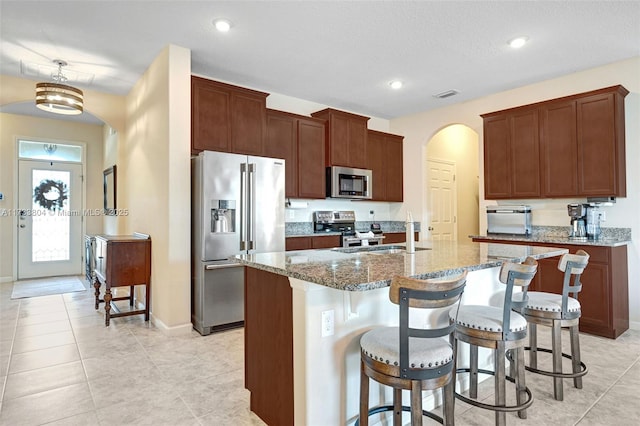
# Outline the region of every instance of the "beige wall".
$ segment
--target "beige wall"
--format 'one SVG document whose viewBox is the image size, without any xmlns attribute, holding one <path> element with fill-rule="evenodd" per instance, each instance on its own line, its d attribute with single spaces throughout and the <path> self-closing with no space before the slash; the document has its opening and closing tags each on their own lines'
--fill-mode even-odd
<svg viewBox="0 0 640 426">
<path fill-rule="evenodd" d="M 53 119 L 36 118 L 28 116 L 0 113 L 0 192 L 4 193 L 4 198 L 0 203 L 0 209 L 17 209 L 17 139 L 21 138 L 58 143 L 82 143 L 85 147 L 85 183 L 86 195 L 84 207 L 88 209 L 102 208 L 103 132 L 103 126 L 98 125 L 77 123 Z M 16 260 L 14 256 L 17 237 L 15 233 L 17 229 L 15 215 L 0 216 L 0 281 L 10 281 L 16 278 L 17 272 L 14 268 Z M 102 219 L 98 216 L 87 216 L 85 219 L 86 233 L 102 233 Z M 31 84 L 31 92 L 33 92 L 33 84 Z"/>
<path fill-rule="evenodd" d="M 632 328 L 640 329 L 640 287 L 636 285 L 640 278 L 640 217 L 637 213 L 640 209 L 640 56 L 631 59 L 571 74 L 558 78 L 496 94 L 448 107 L 396 119 L 391 122 L 391 132 L 405 135 L 404 166 L 405 186 L 405 201 L 403 211 L 399 212 L 396 220 L 402 220 L 405 208 L 412 210 L 415 218 L 421 211 L 423 222 L 429 215 L 424 209 L 426 192 L 423 187 L 425 172 L 423 161 L 427 144 L 438 131 L 451 124 L 465 124 L 480 135 L 480 149 L 482 153 L 482 121 L 480 114 L 620 84 L 626 87 L 630 92 L 625 101 L 626 131 L 627 197 L 618 199 L 615 206 L 607 208 L 607 226 L 632 228 L 632 244 L 628 245 L 630 319 Z M 532 207 L 534 225 L 569 225 L 565 205 L 573 200 L 517 200 L 512 203 L 529 203 Z M 494 202 L 484 200 L 483 164 L 480 158 L 479 171 L 480 217 L 480 232 L 486 231 L 485 205 Z M 408 177 L 421 175 L 423 179 L 408 180 Z M 414 194 L 410 199 L 406 194 Z"/>
<path fill-rule="evenodd" d="M 467 126 L 455 124 L 438 131 L 428 143 L 426 151 L 426 157 L 423 163 L 430 159 L 447 160 L 455 163 L 456 167 L 457 213 L 457 231 L 458 241 L 463 242 L 468 241 L 468 235 L 477 234 L 479 228 L 478 213 L 479 197 L 478 193 L 479 145 L 478 134 Z M 431 216 L 431 207 L 427 203 L 425 207 L 427 218 Z M 423 231 L 427 229 L 429 222 L 422 226 Z M 422 232 L 423 237 L 428 238 L 428 233 Z"/>
<path fill-rule="evenodd" d="M 152 321 L 167 333 L 183 333 L 191 330 L 190 307 L 190 214 L 191 210 L 190 189 L 190 51 L 176 46 L 168 46 L 157 57 L 126 98 L 127 125 L 124 137 L 119 137 L 117 150 L 118 180 L 118 207 L 128 211 L 128 215 L 119 217 L 118 228 L 126 233 L 139 232 L 150 234 L 152 239 L 152 279 L 151 296 Z"/>
</svg>

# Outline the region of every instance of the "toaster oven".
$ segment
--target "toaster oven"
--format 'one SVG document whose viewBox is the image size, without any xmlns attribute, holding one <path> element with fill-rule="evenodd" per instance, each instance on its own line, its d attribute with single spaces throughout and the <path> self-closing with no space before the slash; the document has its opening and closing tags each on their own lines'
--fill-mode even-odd
<svg viewBox="0 0 640 426">
<path fill-rule="evenodd" d="M 530 235 L 532 226 L 531 223 L 531 210 L 530 206 L 523 205 L 515 206 L 494 206 L 486 206 L 487 226 L 487 234 L 494 234 Z"/>
</svg>

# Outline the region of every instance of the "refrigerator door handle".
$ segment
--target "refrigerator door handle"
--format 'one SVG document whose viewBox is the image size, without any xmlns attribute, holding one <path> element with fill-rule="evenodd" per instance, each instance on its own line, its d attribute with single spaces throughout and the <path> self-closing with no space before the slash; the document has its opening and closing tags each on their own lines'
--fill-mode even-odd
<svg viewBox="0 0 640 426">
<path fill-rule="evenodd" d="M 205 266 L 205 270 L 215 270 L 229 268 L 235 268 L 243 265 L 236 263 L 231 263 L 229 264 L 207 265 Z"/>
<path fill-rule="evenodd" d="M 246 163 L 240 163 L 240 172 L 241 176 L 240 183 L 240 250 L 243 251 L 247 249 L 246 245 L 247 237 L 246 233 L 247 233 L 246 227 L 247 223 L 247 172 Z"/>
<path fill-rule="evenodd" d="M 251 162 L 248 166 L 248 180 L 247 209 L 247 232 L 248 250 L 252 250 L 256 249 L 254 240 L 255 236 L 255 216 L 256 212 L 255 205 L 255 189 L 256 185 L 255 178 L 255 172 L 256 164 Z"/>
</svg>

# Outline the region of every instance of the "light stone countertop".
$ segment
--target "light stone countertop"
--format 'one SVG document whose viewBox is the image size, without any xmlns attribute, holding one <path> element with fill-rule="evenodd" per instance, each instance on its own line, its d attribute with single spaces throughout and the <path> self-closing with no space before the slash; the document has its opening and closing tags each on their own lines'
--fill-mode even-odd
<svg viewBox="0 0 640 426">
<path fill-rule="evenodd" d="M 578 240 L 570 239 L 569 236 L 571 230 L 570 226 L 532 226 L 532 234 L 527 236 L 523 235 L 498 234 L 478 235 L 469 235 L 469 238 L 485 239 L 497 242 L 503 241 L 507 241 L 542 244 L 583 245 L 610 247 L 615 247 L 630 244 L 632 240 L 632 235 L 631 228 L 601 227 L 601 237 L 597 240 Z"/>
<path fill-rule="evenodd" d="M 375 252 L 383 249 L 403 246 L 396 244 L 373 246 L 359 252 L 347 252 L 343 249 L 308 250 L 237 255 L 231 258 L 241 264 L 281 275 L 287 276 L 341 290 L 354 291 L 365 291 L 389 286 L 392 278 L 398 275 L 423 279 L 440 277 L 461 272 L 466 269 L 470 271 L 500 266 L 505 261 L 522 262 L 529 256 L 537 259 L 558 256 L 568 252 L 568 249 L 533 246 L 485 243 L 429 242 L 415 245 L 418 249 L 415 254 L 408 254 L 403 251 L 391 254 L 380 254 Z"/>
</svg>

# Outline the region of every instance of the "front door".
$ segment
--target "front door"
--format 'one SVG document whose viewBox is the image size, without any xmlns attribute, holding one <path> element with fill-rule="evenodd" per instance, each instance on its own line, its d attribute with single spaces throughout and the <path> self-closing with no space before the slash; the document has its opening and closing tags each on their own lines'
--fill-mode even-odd
<svg viewBox="0 0 640 426">
<path fill-rule="evenodd" d="M 456 193 L 455 170 L 455 163 L 442 160 L 433 160 L 431 159 L 427 161 L 428 173 L 428 195 L 430 218 L 428 229 L 430 232 L 430 239 L 435 241 L 442 240 L 455 241 L 457 238 L 457 227 L 456 218 L 457 212 Z"/>
<path fill-rule="evenodd" d="M 80 275 L 82 271 L 82 164 L 77 164 L 53 161 L 19 160 L 18 205 L 18 279 L 65 275 Z"/>
</svg>

